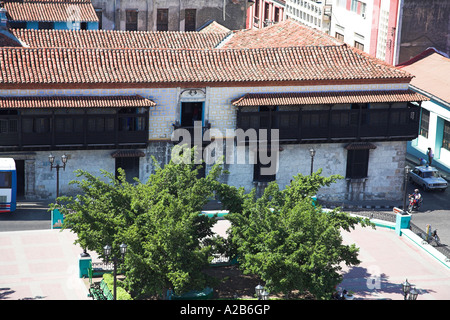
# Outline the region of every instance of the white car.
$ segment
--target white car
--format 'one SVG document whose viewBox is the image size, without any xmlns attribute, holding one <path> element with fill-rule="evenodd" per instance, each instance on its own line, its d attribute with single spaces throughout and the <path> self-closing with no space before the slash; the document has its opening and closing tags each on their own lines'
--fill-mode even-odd
<svg viewBox="0 0 450 320">
<path fill-rule="evenodd" d="M 409 172 L 409 180 L 423 188 L 426 191 L 439 189 L 444 192 L 448 185 L 447 181 L 441 177 L 438 170 L 433 167 L 429 166 L 417 166 L 413 170 Z"/>
</svg>

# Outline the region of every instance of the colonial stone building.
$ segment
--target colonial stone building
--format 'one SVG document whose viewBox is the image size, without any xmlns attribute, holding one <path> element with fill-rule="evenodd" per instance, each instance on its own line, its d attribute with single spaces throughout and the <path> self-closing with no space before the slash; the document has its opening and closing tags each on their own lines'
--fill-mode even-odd
<svg viewBox="0 0 450 320">
<path fill-rule="evenodd" d="M 156 1 L 150 0 L 117 0 L 113 1 L 97 0 L 92 1 L 100 21 L 100 29 L 111 30 L 148 31 L 195 31 L 211 21 L 216 21 L 229 29 L 240 29 L 245 28 L 247 7 L 253 2 L 245 0 L 161 0 Z"/>
<path fill-rule="evenodd" d="M 405 164 L 406 142 L 417 137 L 420 103 L 427 98 L 408 89 L 412 77 L 409 73 L 386 64 L 350 46 L 340 44 L 330 36 L 288 20 L 264 29 L 225 33 L 220 40 L 216 35 L 197 33 L 161 33 L 170 39 L 167 46 L 149 44 L 157 42 L 157 33 L 127 33 L 115 31 L 38 31 L 14 32 L 28 47 L 4 47 L 0 49 L 0 142 L 0 156 L 14 157 L 23 169 L 23 194 L 28 198 L 51 198 L 55 196 L 55 171 L 50 171 L 49 152 L 58 159 L 64 153 L 68 158 L 66 170 L 61 172 L 61 194 L 76 193 L 67 183 L 75 178 L 73 171 L 80 167 L 98 175 L 100 168 L 112 172 L 121 167 L 132 177 L 145 181 L 153 170 L 151 155 L 163 165 L 171 159 L 173 145 L 179 142 L 177 128 L 198 135 L 207 162 L 222 151 L 226 156 L 225 167 L 230 173 L 224 177 L 224 182 L 250 190 L 253 186 L 261 189 L 274 179 L 284 188 L 296 173 L 309 174 L 311 169 L 310 148 L 315 150 L 313 169 L 323 168 L 323 175 L 340 174 L 346 178 L 318 193 L 319 200 L 335 201 L 378 200 L 394 201 L 402 198 L 403 168 Z M 268 165 L 263 155 L 269 157 L 277 170 L 268 174 L 263 174 Z M 249 133 L 249 139 L 238 149 L 239 132 Z M 257 32 L 264 32 L 264 37 L 258 37 Z"/>
</svg>

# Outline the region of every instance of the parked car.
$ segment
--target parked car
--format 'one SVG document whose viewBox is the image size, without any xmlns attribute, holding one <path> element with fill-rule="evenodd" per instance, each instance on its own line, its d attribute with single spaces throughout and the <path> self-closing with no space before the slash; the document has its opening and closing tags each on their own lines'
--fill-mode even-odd
<svg viewBox="0 0 450 320">
<path fill-rule="evenodd" d="M 436 168 L 429 166 L 416 166 L 413 170 L 409 172 L 409 180 L 418 185 L 427 191 L 432 190 L 438 190 L 445 191 L 448 185 L 447 181 L 440 176 L 439 172 Z"/>
</svg>

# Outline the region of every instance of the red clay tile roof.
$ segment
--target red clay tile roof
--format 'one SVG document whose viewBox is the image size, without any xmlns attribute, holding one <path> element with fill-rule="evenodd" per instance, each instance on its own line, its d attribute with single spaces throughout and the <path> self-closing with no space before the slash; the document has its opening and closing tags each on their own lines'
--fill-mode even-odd
<svg viewBox="0 0 450 320">
<path fill-rule="evenodd" d="M 137 95 L 133 96 L 56 96 L 50 96 L 40 97 L 36 96 L 4 97 L 0 97 L 0 109 L 9 108 L 91 108 L 101 108 L 146 107 L 152 107 L 156 105 L 153 101 L 150 100 Z"/>
<path fill-rule="evenodd" d="M 412 79 L 410 74 L 381 62 L 367 55 L 363 55 L 346 45 L 341 46 L 297 47 L 233 50 L 163 49 L 85 49 L 63 48 L 0 48 L 0 84 L 7 84 L 133 84 L 141 84 L 218 83 L 226 83 L 290 81 L 371 80 L 375 80 L 387 82 L 396 79 L 401 82 L 408 82 Z"/>
<path fill-rule="evenodd" d="M 84 48 L 199 48 L 213 48 L 227 35 L 224 33 L 210 33 L 169 31 L 165 32 L 149 31 L 133 31 L 99 30 L 38 30 L 16 29 L 9 30 L 19 39 L 31 47 L 61 47 Z"/>
<path fill-rule="evenodd" d="M 284 47 L 297 46 L 340 45 L 343 43 L 321 31 L 311 28 L 292 19 L 288 19 L 271 26 L 259 29 L 252 29 L 236 31 L 233 36 L 225 41 L 221 48 L 233 48 L 237 49 L 244 48 Z"/>
<path fill-rule="evenodd" d="M 399 66 L 403 70 L 407 71 L 415 76 L 411 81 L 411 85 L 449 103 L 450 103 L 450 59 L 444 56 L 432 49 L 428 49 L 417 56 Z"/>
<path fill-rule="evenodd" d="M 365 91 L 343 92 L 316 92 L 274 93 L 261 93 L 247 94 L 239 98 L 232 101 L 232 105 L 242 107 L 249 106 L 294 105 L 336 104 L 363 103 L 405 102 L 420 101 L 430 100 L 422 95 L 409 90 L 397 90 L 389 91 L 385 91 Z"/>
<path fill-rule="evenodd" d="M 210 22 L 200 29 L 199 32 L 204 33 L 227 33 L 231 31 L 231 30 L 224 26 L 220 24 L 215 21 L 210 21 Z"/>
<path fill-rule="evenodd" d="M 4 7 L 7 11 L 11 21 L 78 21 L 78 13 L 79 15 L 79 21 L 92 22 L 97 22 L 98 18 L 96 14 L 93 6 L 90 1 L 64 1 L 55 0 L 51 1 L 38 1 L 10 2 L 4 2 Z"/>
</svg>

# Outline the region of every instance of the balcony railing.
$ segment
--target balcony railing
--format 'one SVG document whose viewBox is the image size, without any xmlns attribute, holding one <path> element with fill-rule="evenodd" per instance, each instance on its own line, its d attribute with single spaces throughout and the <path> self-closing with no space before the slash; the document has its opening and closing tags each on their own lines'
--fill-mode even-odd
<svg viewBox="0 0 450 320">
<path fill-rule="evenodd" d="M 199 121 L 199 125 L 193 126 L 184 126 L 182 125 L 178 122 L 173 123 L 172 126 L 174 127 L 174 131 L 178 129 L 184 129 L 189 136 L 192 145 L 196 144 L 196 142 L 200 142 L 203 144 L 208 144 L 211 138 L 210 137 L 209 131 L 206 131 L 211 128 L 211 124 L 207 121 L 205 121 L 204 125 L 201 125 L 201 122 Z M 173 142 L 178 143 L 180 142 L 181 138 L 179 140 L 175 135 L 172 140 Z M 184 142 L 186 141 L 183 138 Z"/>
<path fill-rule="evenodd" d="M 370 139 L 375 140 L 387 140 L 391 139 L 402 140 L 410 140 L 417 137 L 419 124 L 419 107 L 410 106 L 403 108 L 340 110 L 293 111 L 238 112 L 237 127 L 244 130 L 253 129 L 279 129 L 279 141 L 307 142 L 315 140 L 319 141 L 356 140 Z"/>
<path fill-rule="evenodd" d="M 89 148 L 110 147 L 115 148 L 123 146 L 145 146 L 148 142 L 148 112 L 136 114 L 86 114 L 69 114 L 23 115 L 19 114 L 13 115 L 0 115 L 0 150 L 52 149 L 65 148 L 79 148 L 84 149 Z"/>
</svg>

